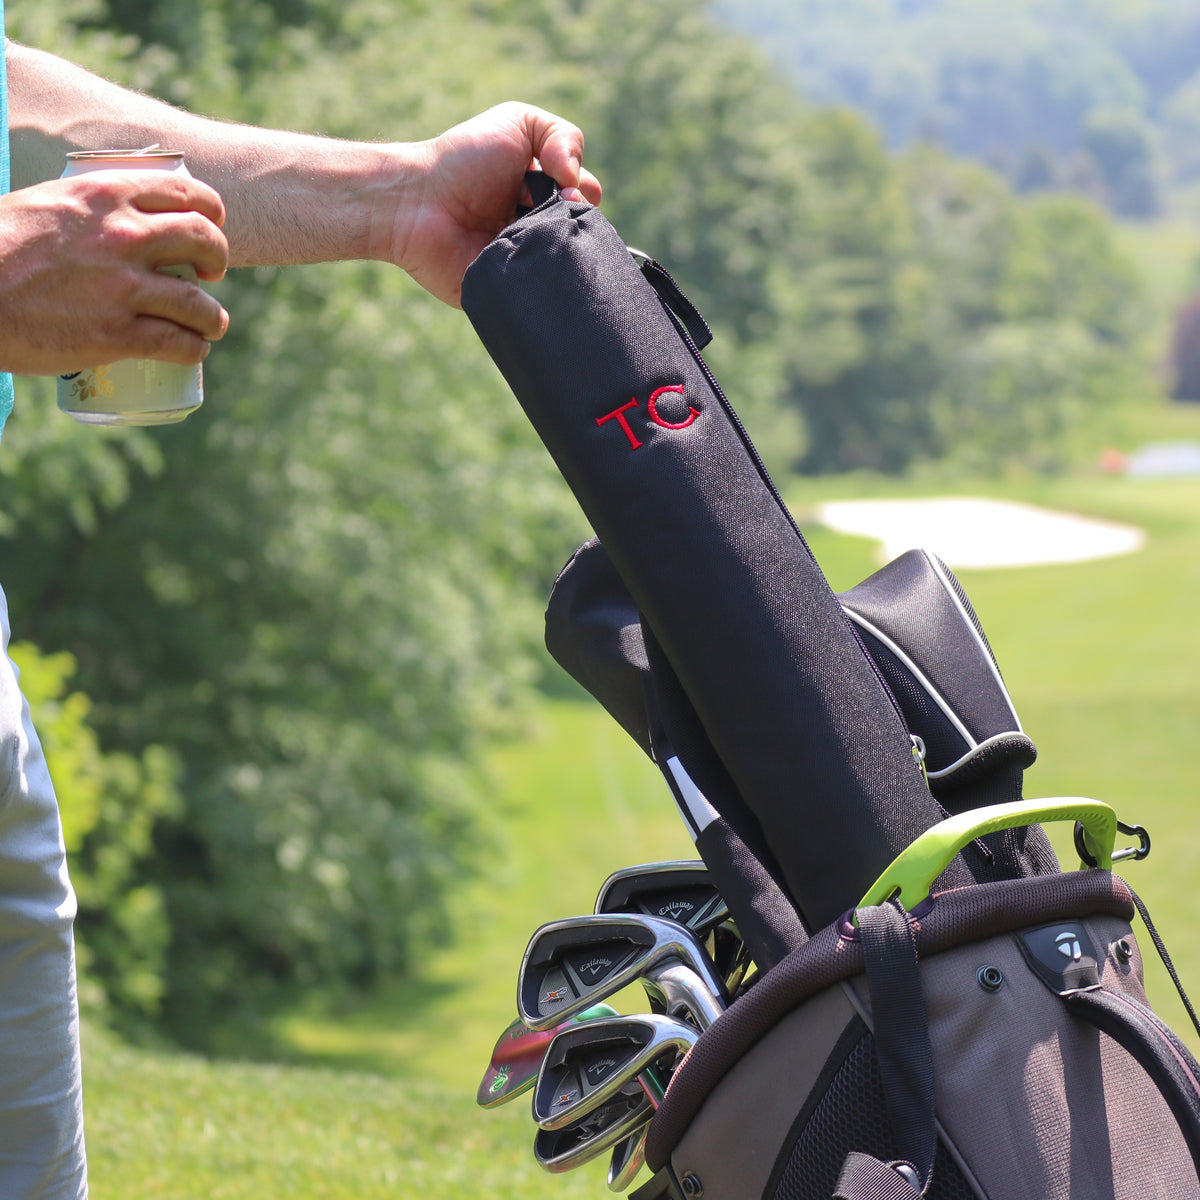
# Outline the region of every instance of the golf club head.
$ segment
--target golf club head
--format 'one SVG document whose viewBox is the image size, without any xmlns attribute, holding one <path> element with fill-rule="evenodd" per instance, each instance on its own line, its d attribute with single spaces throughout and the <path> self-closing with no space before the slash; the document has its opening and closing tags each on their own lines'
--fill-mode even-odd
<svg viewBox="0 0 1200 1200">
<path fill-rule="evenodd" d="M 729 917 L 729 910 L 711 877 L 708 867 L 702 860 L 675 860 L 630 866 L 612 873 L 600 888 L 594 910 L 597 914 L 627 912 L 638 913 L 674 921 L 688 928 L 700 938 Z"/>
<path fill-rule="evenodd" d="M 671 1009 L 672 995 L 688 991 L 697 979 L 713 1000 L 706 1010 L 709 1024 L 727 1003 L 724 985 L 700 943 L 690 931 L 674 922 L 639 914 L 582 915 L 548 923 L 535 932 L 525 952 L 518 980 L 517 1008 L 522 1021 L 532 1030 L 547 1030 L 592 1005 L 600 1002 L 640 979 L 653 991 L 656 986 Z M 670 973 L 676 966 L 686 968 L 691 978 Z M 660 985 L 663 974 L 667 975 L 667 988 Z"/>
<path fill-rule="evenodd" d="M 558 1130 L 574 1123 L 619 1095 L 640 1087 L 656 1108 L 662 1097 L 661 1079 L 694 1044 L 700 1035 L 696 1027 L 667 1016 L 647 1014 L 632 1016 L 621 1016 L 572 1025 L 555 1036 L 546 1053 L 533 1094 L 532 1108 L 534 1120 L 541 1129 Z"/>
<path fill-rule="evenodd" d="M 553 1173 L 565 1172 L 591 1161 L 648 1124 L 656 1109 L 649 1099 L 639 1088 L 636 1094 L 623 1094 L 585 1116 L 578 1122 L 558 1130 L 537 1129 L 534 1142 L 534 1156 L 540 1166 Z"/>
<path fill-rule="evenodd" d="M 610 1190 L 618 1193 L 626 1191 L 631 1185 L 645 1163 L 645 1148 L 648 1126 L 647 1124 L 613 1148 L 608 1173 L 607 1183 Z"/>
<path fill-rule="evenodd" d="M 481 1107 L 492 1108 L 508 1102 L 530 1090 L 536 1081 L 546 1051 L 557 1032 L 575 1023 L 617 1015 L 617 1011 L 608 1005 L 598 1004 L 571 1018 L 550 1031 L 532 1031 L 517 1017 L 498 1038 L 487 1068 L 477 1091 L 477 1102 Z"/>
<path fill-rule="evenodd" d="M 707 865 L 701 860 L 672 860 L 631 866 L 612 873 L 600 888 L 595 905 L 595 913 L 634 912 L 675 921 L 692 931 L 707 949 L 730 995 L 734 994 L 746 972 L 750 961 L 742 939 Z"/>
</svg>

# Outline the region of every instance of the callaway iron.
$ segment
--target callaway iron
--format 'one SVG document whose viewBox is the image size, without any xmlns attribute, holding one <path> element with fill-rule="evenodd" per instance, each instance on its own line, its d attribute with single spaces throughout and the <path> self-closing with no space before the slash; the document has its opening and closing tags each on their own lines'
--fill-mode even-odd
<svg viewBox="0 0 1200 1200">
<path fill-rule="evenodd" d="M 644 915 L 616 914 L 579 916 L 548 923 L 535 932 L 525 952 L 519 973 L 517 1003 L 520 1019 L 531 1029 L 544 1031 L 639 980 L 669 1012 L 688 1011 L 702 1028 L 719 1017 L 727 1001 L 724 985 L 693 933 L 674 922 Z"/>
</svg>

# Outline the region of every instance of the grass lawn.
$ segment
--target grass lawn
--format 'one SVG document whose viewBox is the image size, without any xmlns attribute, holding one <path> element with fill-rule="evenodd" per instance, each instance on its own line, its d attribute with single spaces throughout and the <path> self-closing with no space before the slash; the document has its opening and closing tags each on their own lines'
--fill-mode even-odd
<svg viewBox="0 0 1200 1200">
<path fill-rule="evenodd" d="M 534 713 L 525 739 L 495 754 L 497 846 L 487 872 L 458 895 L 456 943 L 433 954 L 420 979 L 396 985 L 369 999 L 304 1004 L 280 1019 L 274 1032 L 306 1066 L 227 1064 L 126 1049 L 95 1030 L 88 1037 L 84 1062 L 95 1197 L 248 1198 L 476 1197 L 483 1192 L 546 1199 L 605 1195 L 603 1162 L 559 1178 L 541 1173 L 529 1152 L 532 1129 L 525 1100 L 490 1113 L 475 1107 L 473 1093 L 496 1036 L 512 1016 L 516 966 L 529 934 L 543 920 L 590 910 L 596 888 L 609 871 L 632 862 L 691 855 L 691 847 L 656 772 L 609 718 L 589 701 L 555 700 Z M 1026 777 L 1028 796 L 1092 795 L 1112 802 L 1124 819 L 1146 824 L 1155 838 L 1152 858 L 1123 872 L 1147 900 L 1186 977 L 1200 991 L 1200 903 L 1192 861 L 1200 836 L 1196 749 L 1200 718 L 1200 638 L 1194 612 L 1200 588 L 1200 480 L 1139 481 L 1098 476 L 1056 481 L 1023 481 L 972 488 L 870 479 L 796 482 L 789 497 L 800 514 L 818 500 L 870 494 L 920 495 L 957 491 L 1018 499 L 1135 522 L 1150 534 L 1145 550 L 1128 557 L 1075 566 L 962 573 L 1040 758 Z M 813 529 L 811 543 L 836 588 L 856 582 L 876 567 L 871 543 Z M 1157 970 L 1151 991 L 1163 1015 L 1182 1032 L 1183 1019 Z M 1187 433 L 1191 415 L 1170 418 Z"/>
<path fill-rule="evenodd" d="M 98 1199 L 261 1200 L 286 1194 L 290 1200 L 365 1200 L 427 1197 L 431 1200 L 475 1200 L 482 1194 L 551 1200 L 607 1195 L 604 1160 L 563 1176 L 547 1175 L 533 1161 L 528 1096 L 492 1112 L 479 1109 L 473 1096 L 497 1036 L 515 1014 L 515 972 L 528 937 L 541 921 L 591 910 L 598 886 L 610 871 L 633 862 L 694 856 L 691 846 L 657 773 L 624 733 L 590 702 L 556 701 L 538 712 L 525 741 L 496 753 L 496 817 L 501 839 L 486 877 L 465 885 L 457 906 L 459 938 L 434 956 L 420 979 L 397 984 L 366 1000 L 304 1005 L 280 1020 L 276 1033 L 294 1056 L 318 1065 L 235 1064 L 129 1049 L 94 1029 L 85 1043 L 85 1086 L 93 1195 Z M 639 1007 L 636 991 L 620 1007 Z"/>
</svg>

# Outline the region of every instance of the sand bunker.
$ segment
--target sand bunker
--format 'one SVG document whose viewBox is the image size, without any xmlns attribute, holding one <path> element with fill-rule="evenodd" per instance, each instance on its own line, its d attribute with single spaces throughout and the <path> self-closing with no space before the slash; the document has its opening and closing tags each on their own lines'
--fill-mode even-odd
<svg viewBox="0 0 1200 1200">
<path fill-rule="evenodd" d="M 923 548 L 935 552 L 952 567 L 989 568 L 1080 562 L 1132 553 L 1146 544 L 1142 529 L 1018 503 L 979 498 L 941 497 L 927 499 L 830 501 L 816 508 L 817 521 L 840 532 L 874 538 L 881 542 L 881 559 L 887 562 L 910 548 Z"/>
</svg>

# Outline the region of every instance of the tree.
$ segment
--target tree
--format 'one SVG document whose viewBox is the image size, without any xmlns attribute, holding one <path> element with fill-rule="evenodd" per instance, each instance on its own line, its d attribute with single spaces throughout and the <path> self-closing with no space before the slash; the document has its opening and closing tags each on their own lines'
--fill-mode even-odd
<svg viewBox="0 0 1200 1200">
<path fill-rule="evenodd" d="M 1082 147 L 1091 156 L 1104 182 L 1112 210 L 1120 215 L 1144 218 L 1156 215 L 1160 208 L 1158 173 L 1151 133 L 1145 122 L 1136 114 L 1131 112 L 1098 110 L 1090 114 L 1082 130 Z"/>
</svg>

